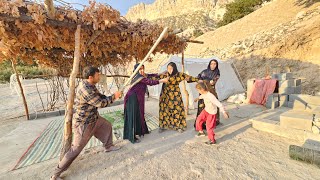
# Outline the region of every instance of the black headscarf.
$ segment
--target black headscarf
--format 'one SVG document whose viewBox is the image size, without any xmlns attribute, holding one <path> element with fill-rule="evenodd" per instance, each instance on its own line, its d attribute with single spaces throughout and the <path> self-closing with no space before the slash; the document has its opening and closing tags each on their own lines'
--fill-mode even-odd
<svg viewBox="0 0 320 180">
<path fill-rule="evenodd" d="M 177 68 L 177 65 L 173 62 L 171 62 L 167 65 L 170 66 L 173 68 L 172 74 L 170 74 L 170 78 L 171 77 L 175 75 L 179 72 Z"/>
<path fill-rule="evenodd" d="M 167 73 L 169 74 L 169 78 L 170 77 L 174 76 L 179 73 L 178 68 L 177 70 L 177 66 L 174 62 L 170 62 L 167 66 L 171 66 L 173 69 L 173 70 L 171 74 Z M 160 96 L 163 92 L 165 87 L 166 87 L 166 83 L 163 83 L 161 92 Z"/>
<path fill-rule="evenodd" d="M 136 80 L 137 82 L 140 78 L 145 77 L 139 73 L 139 70 L 138 72 L 134 77 L 131 82 L 131 85 L 135 83 L 136 83 Z M 133 73 L 135 71 L 140 64 L 138 62 L 134 67 Z M 143 67 L 144 67 L 144 65 L 140 66 Z"/>
<path fill-rule="evenodd" d="M 218 67 L 218 61 L 214 59 L 210 61 L 208 65 L 207 69 L 203 70 L 198 76 L 199 79 L 206 80 L 214 80 L 215 78 L 219 78 L 220 76 L 220 71 Z M 211 70 L 210 66 L 212 61 L 216 62 L 216 68 L 213 70 Z"/>
</svg>

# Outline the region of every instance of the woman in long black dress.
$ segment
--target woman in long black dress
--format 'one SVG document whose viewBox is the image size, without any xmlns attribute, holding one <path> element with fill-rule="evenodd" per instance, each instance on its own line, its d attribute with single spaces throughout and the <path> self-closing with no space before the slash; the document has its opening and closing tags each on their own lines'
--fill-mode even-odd
<svg viewBox="0 0 320 180">
<path fill-rule="evenodd" d="M 144 74 L 144 66 L 142 66 L 137 74 L 131 82 L 131 86 L 126 95 L 124 99 L 124 119 L 125 117 L 124 126 L 124 131 L 123 138 L 129 140 L 133 143 L 136 142 L 140 142 L 139 137 L 149 133 L 147 125 L 144 117 L 145 101 L 145 96 L 146 90 L 148 85 L 152 86 L 161 83 L 165 83 L 168 79 L 154 80 L 148 79 L 154 76 L 158 76 L 158 74 Z M 136 69 L 140 64 L 136 64 L 133 69 Z"/>
<path fill-rule="evenodd" d="M 207 69 L 203 70 L 198 76 L 199 81 L 200 80 L 203 80 L 208 86 L 210 92 L 215 95 L 218 100 L 218 97 L 215 86 L 217 82 L 220 77 L 220 71 L 218 67 L 218 61 L 214 59 L 209 62 Z M 199 100 L 198 103 L 198 105 L 197 118 L 199 115 L 205 107 L 203 100 Z M 220 123 L 220 112 L 218 108 L 217 115 L 216 125 L 219 125 Z M 204 126 L 205 128 L 205 123 Z"/>
</svg>

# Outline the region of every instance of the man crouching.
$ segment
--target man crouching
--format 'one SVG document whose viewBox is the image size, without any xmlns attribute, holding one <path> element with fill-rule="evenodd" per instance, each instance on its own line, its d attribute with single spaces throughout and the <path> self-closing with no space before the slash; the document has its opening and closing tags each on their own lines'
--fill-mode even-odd
<svg viewBox="0 0 320 180">
<path fill-rule="evenodd" d="M 94 136 L 102 142 L 106 152 L 115 151 L 121 148 L 113 145 L 112 135 L 112 126 L 110 122 L 100 116 L 98 112 L 98 108 L 106 107 L 113 103 L 117 99 L 121 96 L 121 92 L 116 92 L 111 96 L 106 96 L 100 93 L 97 89 L 95 85 L 99 82 L 100 78 L 100 73 L 98 68 L 94 67 L 86 67 L 83 71 L 83 77 L 85 80 L 80 84 L 79 89 L 76 95 L 75 108 L 75 112 L 73 116 L 73 138 L 72 145 L 69 151 L 65 154 L 63 158 L 59 163 L 54 172 L 54 176 L 51 176 L 51 180 L 61 179 L 60 176 L 62 172 L 67 170 L 67 169 L 79 154 L 89 141 L 92 136 Z"/>
</svg>

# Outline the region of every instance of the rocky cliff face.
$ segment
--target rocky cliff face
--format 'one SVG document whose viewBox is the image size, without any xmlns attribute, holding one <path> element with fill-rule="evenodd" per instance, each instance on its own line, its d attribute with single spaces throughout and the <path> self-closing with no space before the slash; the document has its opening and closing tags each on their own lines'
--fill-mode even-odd
<svg viewBox="0 0 320 180">
<path fill-rule="evenodd" d="M 180 28 L 184 29 L 191 28 L 197 28 L 214 27 L 215 23 L 220 20 L 223 16 L 225 12 L 225 5 L 233 1 L 234 0 L 157 0 L 151 4 L 147 4 L 141 3 L 137 5 L 130 8 L 126 16 L 127 20 L 135 21 L 138 19 L 145 19 L 176 28 Z"/>
</svg>

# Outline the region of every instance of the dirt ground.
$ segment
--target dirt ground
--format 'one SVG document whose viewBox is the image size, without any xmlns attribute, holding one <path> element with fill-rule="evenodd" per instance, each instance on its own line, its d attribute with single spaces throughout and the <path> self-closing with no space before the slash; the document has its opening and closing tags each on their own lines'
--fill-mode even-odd
<svg viewBox="0 0 320 180">
<path fill-rule="evenodd" d="M 186 179 L 291 179 L 319 179 L 319 169 L 315 166 L 292 160 L 288 157 L 288 148 L 290 144 L 295 144 L 300 145 L 304 142 L 296 142 L 265 133 L 259 132 L 253 129 L 248 119 L 262 112 L 266 108 L 256 105 L 237 105 L 224 103 L 231 115 L 230 120 L 222 120 L 223 125 L 216 128 L 217 145 L 209 146 L 205 145 L 206 137 L 200 138 L 195 137 L 196 133 L 192 127 L 196 112 L 195 109 L 191 111 L 188 117 L 188 129 L 185 133 L 180 133 L 173 131 L 167 131 L 160 134 L 155 130 L 150 134 L 145 136 L 140 144 L 132 144 L 126 141 L 122 141 L 116 144 L 123 147 L 120 151 L 108 153 L 100 152 L 96 153 L 96 151 L 102 148 L 97 147 L 80 155 L 67 171 L 63 175 L 64 179 Z M 48 179 L 52 173 L 55 166 L 57 165 L 58 159 L 54 159 L 13 171 L 9 171 L 30 144 L 50 121 L 60 117 L 55 117 L 48 119 L 41 119 L 30 121 L 19 121 L 12 131 L 8 131 L 2 134 L 0 140 L 0 152 L 1 156 L 0 161 L 1 166 L 0 171 L 0 179 Z M 149 99 L 146 103 L 146 111 L 156 116 L 158 113 L 158 101 L 154 99 Z"/>
</svg>

